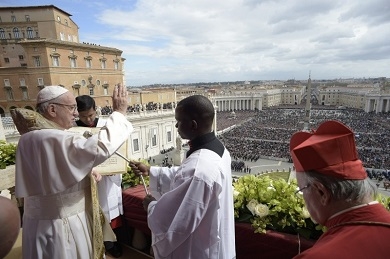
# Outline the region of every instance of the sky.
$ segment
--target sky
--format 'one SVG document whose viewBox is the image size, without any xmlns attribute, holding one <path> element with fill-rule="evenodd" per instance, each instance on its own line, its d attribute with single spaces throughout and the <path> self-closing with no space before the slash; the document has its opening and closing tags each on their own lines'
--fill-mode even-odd
<svg viewBox="0 0 390 259">
<path fill-rule="evenodd" d="M 306 0 L 120 0 L 50 0 L 1 0 L 0 6 L 53 5 L 71 14 L 71 18 L 79 27 L 79 41 L 120 49 L 125 60 L 125 76 L 127 86 L 140 86 L 154 84 L 180 84 L 189 83 L 264 80 L 286 80 L 290 79 L 305 80 L 311 75 L 311 79 L 320 79 L 390 77 L 390 0 Z"/>
</svg>

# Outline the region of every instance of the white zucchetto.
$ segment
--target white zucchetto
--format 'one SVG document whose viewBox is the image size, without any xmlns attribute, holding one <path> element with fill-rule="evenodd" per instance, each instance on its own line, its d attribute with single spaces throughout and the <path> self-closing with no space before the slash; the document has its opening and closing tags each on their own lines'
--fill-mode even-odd
<svg viewBox="0 0 390 259">
<path fill-rule="evenodd" d="M 47 86 L 38 92 L 37 99 L 37 104 L 43 103 L 54 99 L 69 91 L 65 88 L 60 86 Z"/>
</svg>

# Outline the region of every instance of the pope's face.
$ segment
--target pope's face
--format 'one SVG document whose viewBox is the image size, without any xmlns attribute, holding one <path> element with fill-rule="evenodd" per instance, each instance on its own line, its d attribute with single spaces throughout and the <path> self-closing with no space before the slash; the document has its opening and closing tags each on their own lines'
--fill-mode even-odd
<svg viewBox="0 0 390 259">
<path fill-rule="evenodd" d="M 58 124 L 60 126 L 65 129 L 69 129 L 75 125 L 75 118 L 78 116 L 77 105 L 75 98 L 71 92 L 67 92 L 61 96 L 56 102 L 53 102 L 50 104 L 54 106 L 55 116 L 52 120 Z"/>
<path fill-rule="evenodd" d="M 96 111 L 95 111 L 92 106 L 89 110 L 84 111 L 80 111 L 79 113 L 79 117 L 80 121 L 87 125 L 92 126 L 94 125 L 94 123 L 96 116 Z"/>
</svg>

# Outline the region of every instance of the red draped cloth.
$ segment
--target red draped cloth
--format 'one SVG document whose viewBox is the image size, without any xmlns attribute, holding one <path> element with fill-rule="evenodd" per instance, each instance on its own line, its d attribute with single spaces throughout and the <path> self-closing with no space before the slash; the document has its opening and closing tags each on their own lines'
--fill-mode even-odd
<svg viewBox="0 0 390 259">
<path fill-rule="evenodd" d="M 142 185 L 137 185 L 139 186 L 129 188 L 123 191 L 122 195 L 124 214 L 124 219 L 126 222 L 127 226 L 129 226 L 139 230 L 145 234 L 151 236 L 151 232 L 148 226 L 147 221 L 147 214 L 143 207 L 142 202 L 146 194 L 144 189 Z"/>
<path fill-rule="evenodd" d="M 253 258 L 272 259 L 290 259 L 299 253 L 299 248 L 301 252 L 311 247 L 314 243 L 314 241 L 305 239 L 301 237 L 299 243 L 298 236 L 274 231 L 269 231 L 265 234 L 254 233 L 254 230 L 249 223 L 235 223 L 236 249 L 237 259 L 249 259 Z M 146 194 L 142 185 L 138 185 L 138 186 L 126 189 L 122 194 L 123 199 L 124 217 L 127 225 L 141 231 L 145 234 L 150 236 L 151 234 L 147 224 L 147 215 L 143 208 L 142 201 Z"/>
<path fill-rule="evenodd" d="M 235 223 L 236 249 L 237 259 L 243 259 L 260 258 L 264 259 L 268 258 L 273 259 L 290 259 L 299 253 L 299 248 L 301 252 L 311 247 L 315 241 L 305 239 L 301 237 L 299 242 L 297 235 L 294 235 L 268 230 L 266 234 L 254 233 L 254 230 L 250 224 L 246 223 Z M 300 242 L 300 248 L 298 247 Z"/>
</svg>

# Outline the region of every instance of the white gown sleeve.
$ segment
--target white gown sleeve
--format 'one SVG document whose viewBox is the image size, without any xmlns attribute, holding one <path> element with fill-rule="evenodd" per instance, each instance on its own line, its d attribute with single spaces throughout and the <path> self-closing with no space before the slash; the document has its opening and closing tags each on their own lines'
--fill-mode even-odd
<svg viewBox="0 0 390 259">
<path fill-rule="evenodd" d="M 162 195 L 170 190 L 170 186 L 173 179 L 178 168 L 177 166 L 175 167 L 167 168 L 169 167 L 158 167 L 152 166 L 150 169 L 149 188 L 151 195 L 158 200 Z"/>
</svg>

